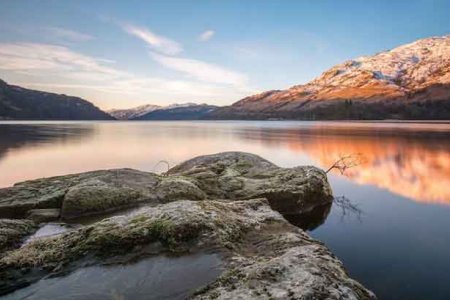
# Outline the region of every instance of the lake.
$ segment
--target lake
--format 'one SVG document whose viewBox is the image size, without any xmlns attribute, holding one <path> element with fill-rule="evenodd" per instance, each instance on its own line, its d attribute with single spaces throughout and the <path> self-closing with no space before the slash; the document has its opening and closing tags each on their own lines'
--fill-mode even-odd
<svg viewBox="0 0 450 300">
<path fill-rule="evenodd" d="M 363 159 L 361 164 L 348 170 L 344 176 L 337 172 L 330 174 L 329 178 L 335 195 L 346 199 L 335 203 L 329 214 L 310 228 L 310 234 L 325 243 L 344 263 L 349 273 L 377 294 L 380 299 L 450 299 L 450 123 L 297 122 L 264 121 L 220 122 L 169 121 L 165 122 L 0 122 L 0 187 L 6 187 L 23 180 L 101 169 L 129 167 L 147 171 L 162 172 L 167 170 L 167 163 L 172 166 L 194 156 L 225 151 L 244 151 L 257 154 L 283 167 L 309 164 L 328 169 L 341 155 L 360 154 Z"/>
</svg>

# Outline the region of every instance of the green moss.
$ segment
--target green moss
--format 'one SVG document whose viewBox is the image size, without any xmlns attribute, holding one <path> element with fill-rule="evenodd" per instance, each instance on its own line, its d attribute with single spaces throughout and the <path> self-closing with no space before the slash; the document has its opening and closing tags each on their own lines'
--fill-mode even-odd
<svg viewBox="0 0 450 300">
<path fill-rule="evenodd" d="M 195 236 L 197 231 L 192 228 L 185 228 L 186 224 L 177 227 L 170 219 L 151 219 L 141 215 L 133 218 L 129 223 L 122 225 L 110 222 L 101 222 L 95 225 L 82 228 L 76 231 L 64 234 L 58 237 L 39 239 L 27 245 L 22 248 L 8 253 L 0 260 L 0 264 L 20 266 L 44 266 L 73 261 L 87 254 L 93 254 L 101 257 L 124 253 L 128 252 L 137 246 L 154 242 L 159 242 L 170 251 L 177 251 L 177 246 L 183 241 L 191 239 Z"/>
</svg>

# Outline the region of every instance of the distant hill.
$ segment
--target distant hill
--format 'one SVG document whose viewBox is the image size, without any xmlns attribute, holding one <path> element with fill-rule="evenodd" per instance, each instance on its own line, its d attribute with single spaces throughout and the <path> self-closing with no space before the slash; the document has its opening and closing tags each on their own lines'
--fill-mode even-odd
<svg viewBox="0 0 450 300">
<path fill-rule="evenodd" d="M 166 106 L 148 105 L 140 106 L 135 108 L 120 110 L 113 110 L 109 111 L 110 114 L 118 119 L 127 120 L 195 120 L 202 119 L 219 107 L 206 104 L 184 103 L 182 104 L 174 104 Z"/>
<path fill-rule="evenodd" d="M 158 105 L 146 104 L 148 105 L 144 105 L 133 108 L 127 109 L 116 109 L 108 110 L 107 113 L 119 120 L 128 120 L 136 118 L 158 109 L 161 109 L 162 107 Z"/>
<path fill-rule="evenodd" d="M 26 89 L 18 86 L 10 85 L 0 79 L 0 119 L 5 120 L 110 120 L 115 119 L 91 103 L 81 98 L 58 94 Z"/>
<path fill-rule="evenodd" d="M 211 113 L 207 118 L 220 119 L 268 119 L 272 118 L 287 119 L 305 119 L 309 120 L 320 119 L 450 119 L 450 36 L 423 39 L 400 47 L 371 56 L 361 57 L 333 67 L 314 80 L 306 84 L 294 86 L 286 90 L 274 90 L 247 97 L 227 107 L 220 108 Z"/>
</svg>

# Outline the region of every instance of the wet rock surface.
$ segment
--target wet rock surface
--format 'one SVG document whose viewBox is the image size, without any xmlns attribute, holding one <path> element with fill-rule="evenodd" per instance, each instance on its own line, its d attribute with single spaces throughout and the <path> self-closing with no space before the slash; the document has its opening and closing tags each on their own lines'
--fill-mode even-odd
<svg viewBox="0 0 450 300">
<path fill-rule="evenodd" d="M 95 272 L 104 267 L 122 270 L 123 266 L 133 266 L 149 258 L 157 257 L 220 256 L 220 270 L 214 277 L 199 275 L 199 281 L 183 291 L 182 298 L 188 296 L 197 299 L 375 299 L 373 294 L 347 275 L 341 262 L 321 243 L 311 238 L 301 229 L 288 222 L 282 214 L 294 218 L 304 228 L 309 228 L 301 218 L 313 214 L 315 224 L 322 222 L 329 210 L 332 193 L 324 172 L 314 167 L 280 168 L 255 155 L 235 151 L 195 158 L 172 168 L 165 176 L 128 169 L 99 171 L 56 177 L 25 182 L 0 191 L 0 214 L 9 214 L 19 207 L 19 213 L 14 217 L 26 216 L 36 218 L 55 214 L 60 211 L 62 219 L 119 210 L 116 216 L 100 218 L 86 225 L 71 226 L 69 230 L 49 236 L 44 235 L 31 238 L 21 246 L 17 243 L 38 229 L 32 220 L 0 221 L 0 233 L 7 232 L 13 221 L 25 228 L 17 234 L 9 249 L 0 256 L 0 294 L 18 295 L 29 286 L 30 291 L 37 289 L 42 297 L 62 297 L 71 290 L 49 288 L 46 295 L 46 278 L 51 277 L 51 286 L 64 286 L 71 274 L 82 274 L 88 278 L 96 278 Z M 77 286 L 81 290 L 93 283 L 81 280 Z M 133 297 L 132 288 L 119 295 L 124 298 Z M 99 285 L 110 283 L 107 278 L 99 278 Z M 84 299 L 74 290 L 72 299 Z"/>
</svg>

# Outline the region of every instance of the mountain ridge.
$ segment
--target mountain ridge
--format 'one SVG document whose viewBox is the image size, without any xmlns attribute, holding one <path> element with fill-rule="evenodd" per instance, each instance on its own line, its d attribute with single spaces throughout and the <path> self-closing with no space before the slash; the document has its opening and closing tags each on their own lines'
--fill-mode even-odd
<svg viewBox="0 0 450 300">
<path fill-rule="evenodd" d="M 190 102 L 185 103 L 176 103 L 165 106 L 163 106 L 148 104 L 128 109 L 114 109 L 108 111 L 112 116 L 120 120 L 186 120 L 203 119 L 208 114 L 217 108 L 218 106 L 206 104 L 207 103 L 198 104 Z"/>
<path fill-rule="evenodd" d="M 221 108 L 212 113 L 211 118 L 218 119 L 266 119 L 270 118 L 291 119 L 441 119 L 450 119 L 450 35 L 445 36 L 426 38 L 386 51 L 381 52 L 371 56 L 364 56 L 341 63 L 325 71 L 319 76 L 306 84 L 293 86 L 285 90 L 273 90 L 246 97 L 227 107 Z"/>
<path fill-rule="evenodd" d="M 11 85 L 0 79 L 0 120 L 111 120 L 115 119 L 100 109 L 90 102 L 84 99 L 78 97 L 65 95 L 28 89 L 15 85 Z"/>
</svg>

